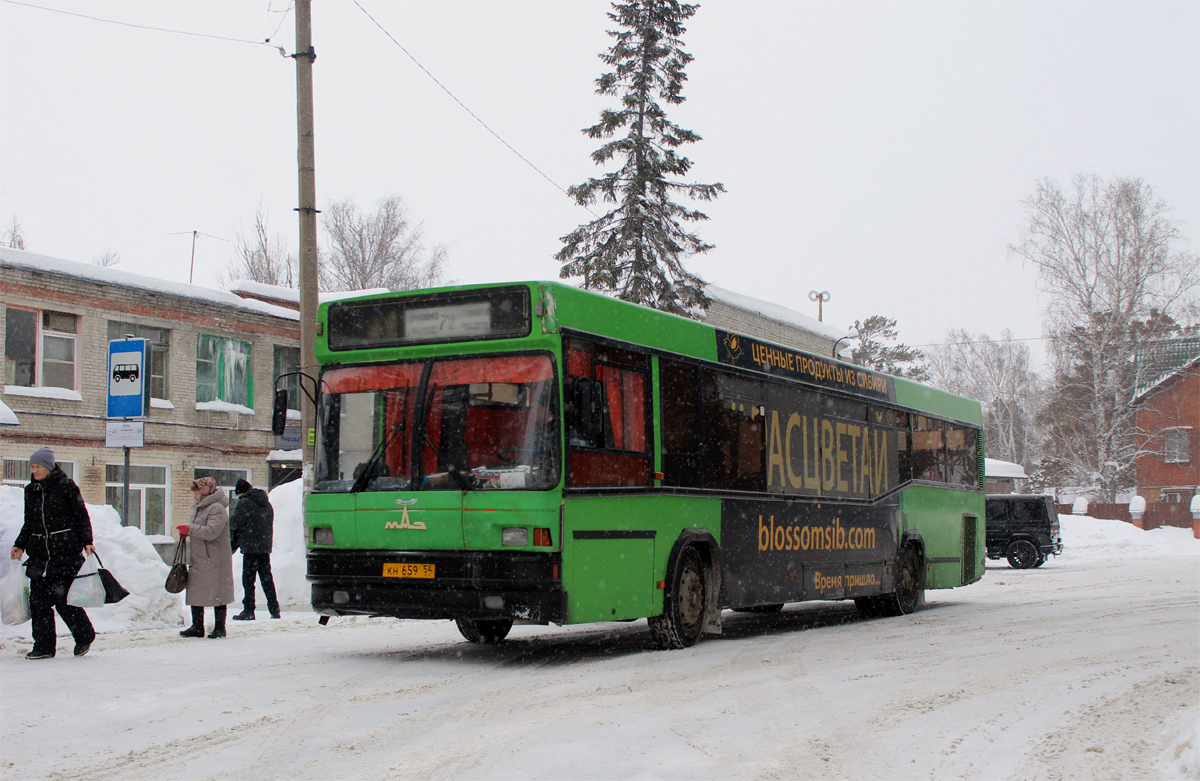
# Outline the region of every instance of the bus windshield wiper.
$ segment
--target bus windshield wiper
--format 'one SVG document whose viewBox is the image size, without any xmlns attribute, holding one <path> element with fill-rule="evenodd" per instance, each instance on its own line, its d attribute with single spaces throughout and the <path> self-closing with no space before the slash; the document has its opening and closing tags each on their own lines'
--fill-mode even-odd
<svg viewBox="0 0 1200 781">
<path fill-rule="evenodd" d="M 351 493 L 359 492 L 365 488 L 377 463 L 397 434 L 404 429 L 404 419 L 402 416 L 392 427 L 374 451 L 370 459 L 366 462 L 351 489 Z"/>
</svg>

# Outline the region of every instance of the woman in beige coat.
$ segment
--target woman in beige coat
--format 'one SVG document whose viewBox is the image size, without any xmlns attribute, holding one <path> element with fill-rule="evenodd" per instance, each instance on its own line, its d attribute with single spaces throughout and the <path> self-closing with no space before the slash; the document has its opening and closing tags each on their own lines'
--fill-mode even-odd
<svg viewBox="0 0 1200 781">
<path fill-rule="evenodd" d="M 234 601 L 234 588 L 231 543 L 228 525 L 228 497 L 210 476 L 193 481 L 192 488 L 195 504 L 190 524 L 177 527 L 179 534 L 189 536 L 189 567 L 185 601 L 192 609 L 192 626 L 179 633 L 184 637 L 204 637 L 204 607 L 213 606 L 215 625 L 208 638 L 226 637 L 226 606 Z"/>
</svg>

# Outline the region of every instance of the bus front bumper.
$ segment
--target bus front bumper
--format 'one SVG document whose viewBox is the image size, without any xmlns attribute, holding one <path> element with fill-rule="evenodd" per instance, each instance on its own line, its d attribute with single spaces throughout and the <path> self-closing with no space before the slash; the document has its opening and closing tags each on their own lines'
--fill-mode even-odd
<svg viewBox="0 0 1200 781">
<path fill-rule="evenodd" d="M 322 615 L 367 615 L 417 619 L 506 618 L 529 623 L 566 623 L 567 597 L 560 580 L 561 556 L 555 553 L 309 550 L 307 557 L 307 579 L 312 585 L 312 608 Z M 385 565 L 433 565 L 432 577 L 384 577 Z"/>
</svg>

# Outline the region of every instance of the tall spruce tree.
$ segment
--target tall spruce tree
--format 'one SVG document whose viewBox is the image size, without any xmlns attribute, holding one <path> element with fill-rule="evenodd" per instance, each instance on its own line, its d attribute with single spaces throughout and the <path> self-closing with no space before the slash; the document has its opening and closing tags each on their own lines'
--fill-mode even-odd
<svg viewBox="0 0 1200 781">
<path fill-rule="evenodd" d="M 683 258 L 713 248 L 683 225 L 708 219 L 703 213 L 677 204 L 672 198 L 680 193 L 692 200 L 710 201 L 725 189 L 722 184 L 687 184 L 680 180 L 693 165 L 689 159 L 677 153 L 680 146 L 700 140 L 700 136 L 669 121 L 660 103 L 681 104 L 686 65 L 694 58 L 682 50 L 683 21 L 693 16 L 698 6 L 670 0 L 635 0 L 614 4 L 609 16 L 621 29 L 609 31 L 616 43 L 600 59 L 613 69 L 596 80 L 598 94 L 620 97 L 620 109 L 604 109 L 597 124 L 582 131 L 593 139 L 611 139 L 591 155 L 597 166 L 618 159 L 618 169 L 567 190 L 580 205 L 588 206 L 600 199 L 615 206 L 606 214 L 562 237 L 563 247 L 555 256 L 562 264 L 561 278 L 580 277 L 586 289 L 616 294 L 620 299 L 687 316 L 697 316 L 709 305 L 702 280 L 683 266 Z"/>
</svg>

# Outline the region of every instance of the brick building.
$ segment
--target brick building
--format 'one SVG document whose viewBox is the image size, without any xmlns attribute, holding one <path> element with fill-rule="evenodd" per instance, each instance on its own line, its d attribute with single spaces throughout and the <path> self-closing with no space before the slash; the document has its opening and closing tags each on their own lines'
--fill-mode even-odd
<svg viewBox="0 0 1200 781">
<path fill-rule="evenodd" d="M 1149 505 L 1160 504 L 1176 505 L 1182 519 L 1192 497 L 1200 491 L 1200 337 L 1189 337 L 1153 344 L 1138 356 L 1140 383 L 1135 393 L 1136 421 L 1142 453 L 1136 460 L 1138 494 L 1144 497 Z"/>
<path fill-rule="evenodd" d="M 839 329 L 790 309 L 710 285 L 704 289 L 712 301 L 703 319 L 708 325 L 823 356 L 832 356 L 835 344 L 849 335 L 845 329 Z M 851 347 L 843 340 L 837 348 L 848 356 Z"/>
<path fill-rule="evenodd" d="M 267 487 L 272 464 L 298 462 L 270 432 L 274 377 L 299 365 L 299 317 L 297 311 L 223 292 L 5 248 L 0 249 L 0 339 L 5 347 L 3 399 L 21 425 L 0 428 L 4 484 L 24 485 L 29 479 L 27 457 L 37 446 L 50 445 L 64 468 L 80 486 L 86 503 L 124 506 L 124 450 L 106 447 L 109 341 L 131 335 L 151 341 L 150 378 L 151 408 L 144 426 L 144 447 L 130 449 L 129 523 L 149 534 L 168 534 L 191 515 L 190 481 L 199 476 L 211 476 L 228 489 L 240 478 Z"/>
</svg>

